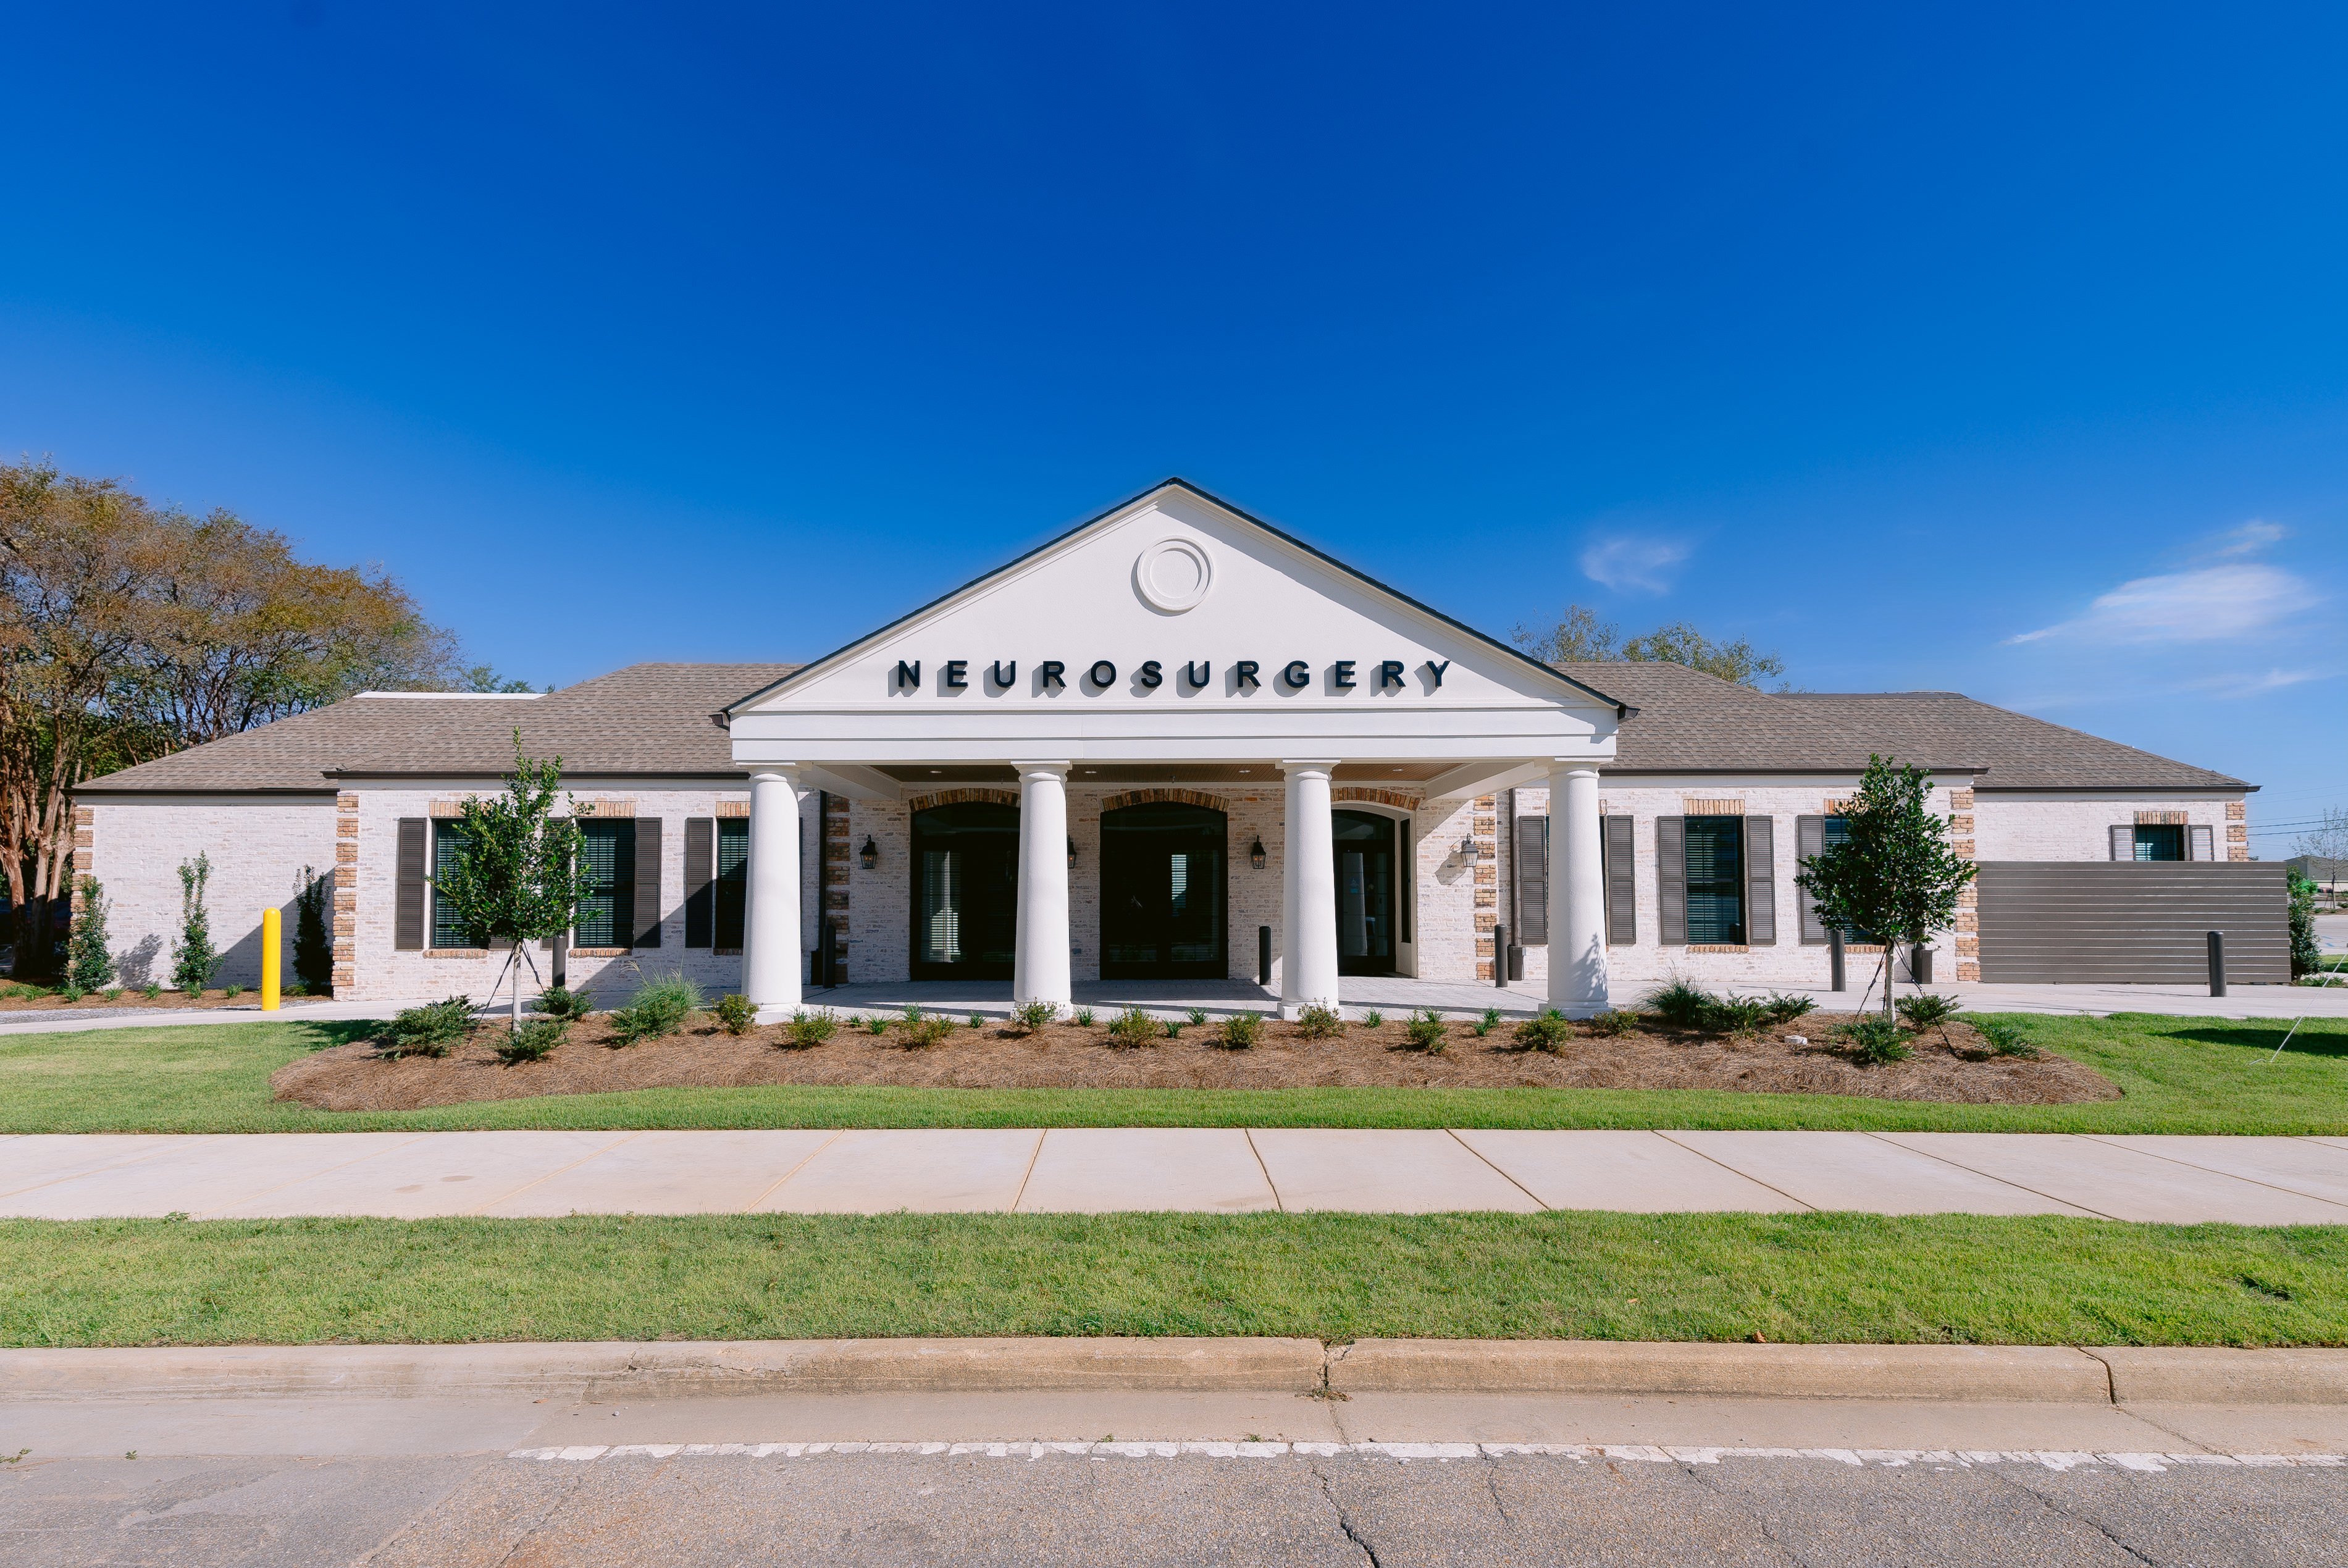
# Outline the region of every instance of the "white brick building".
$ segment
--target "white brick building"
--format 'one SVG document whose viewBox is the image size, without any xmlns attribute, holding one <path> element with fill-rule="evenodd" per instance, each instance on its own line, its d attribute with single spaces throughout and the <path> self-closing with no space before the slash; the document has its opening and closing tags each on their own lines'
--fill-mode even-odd
<svg viewBox="0 0 2348 1568">
<path fill-rule="evenodd" d="M 638 665 L 548 696 L 370 695 L 94 781 L 77 799 L 77 867 L 104 882 L 126 978 L 167 977 L 180 910 L 179 864 L 206 852 L 225 982 L 256 983 L 261 911 L 282 906 L 289 944 L 305 867 L 332 874 L 336 994 L 385 1000 L 488 991 L 501 957 L 457 946 L 433 908 L 432 870 L 463 798 L 497 789 L 519 739 L 531 756 L 558 756 L 603 885 L 569 943 L 535 956 L 540 974 L 613 996 L 661 972 L 788 1006 L 810 982 L 951 978 L 1050 998 L 1095 982 L 1165 977 L 1254 981 L 1264 944 L 1285 1005 L 1342 995 L 1347 974 L 1489 981 L 1519 944 L 1525 982 L 1575 1012 L 1629 998 L 1670 975 L 1746 988 L 1824 984 L 1828 944 L 1793 882 L 1875 753 L 1929 767 L 1957 850 L 1985 861 L 2247 861 L 2246 783 L 1944 693 L 1772 696 L 1668 665 L 1540 665 L 1177 480 L 813 665 Z M 1977 910 L 1931 942 L 1944 980 L 1979 977 Z M 827 925 L 836 968 L 819 972 Z"/>
</svg>

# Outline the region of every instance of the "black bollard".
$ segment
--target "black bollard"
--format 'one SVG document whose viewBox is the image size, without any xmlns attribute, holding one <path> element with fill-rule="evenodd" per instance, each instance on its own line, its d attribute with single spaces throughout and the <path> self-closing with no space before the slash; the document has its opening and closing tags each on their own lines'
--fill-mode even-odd
<svg viewBox="0 0 2348 1568">
<path fill-rule="evenodd" d="M 1493 929 L 1495 983 L 1497 987 L 1505 989 L 1508 984 L 1507 963 L 1507 927 L 1497 923 Z"/>
<path fill-rule="evenodd" d="M 837 928 L 827 917 L 821 923 L 819 934 L 817 984 L 825 988 L 836 986 L 839 981 L 837 944 L 838 938 Z"/>
<path fill-rule="evenodd" d="M 1829 932 L 1830 990 L 1838 993 L 1846 990 L 1846 960 L 1844 934 L 1838 929 Z"/>
<path fill-rule="evenodd" d="M 2227 994 L 2224 956 L 2224 940 L 2221 932 L 2210 930 L 2207 935 L 2209 994 L 2213 997 L 2225 997 Z"/>
<path fill-rule="evenodd" d="M 1259 925 L 1258 955 L 1259 985 L 1268 987 L 1272 983 L 1272 928 L 1268 925 Z"/>
</svg>

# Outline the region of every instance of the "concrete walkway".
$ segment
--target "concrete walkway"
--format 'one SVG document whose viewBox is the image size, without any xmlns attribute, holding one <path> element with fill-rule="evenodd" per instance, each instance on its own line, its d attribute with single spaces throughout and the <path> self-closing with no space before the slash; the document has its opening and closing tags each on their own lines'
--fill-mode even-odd
<svg viewBox="0 0 2348 1568">
<path fill-rule="evenodd" d="M 1338 1211 L 1406 1213 L 1467 1211 L 1808 1212 L 2072 1215 L 2162 1222 L 2348 1223 L 2348 1139 L 1858 1132 L 1210 1129 L 523 1131 L 233 1135 L 26 1135 L 0 1139 L 0 1217 L 67 1219 L 184 1213 L 191 1218 L 942 1212 L 1030 1212 Z"/>
</svg>

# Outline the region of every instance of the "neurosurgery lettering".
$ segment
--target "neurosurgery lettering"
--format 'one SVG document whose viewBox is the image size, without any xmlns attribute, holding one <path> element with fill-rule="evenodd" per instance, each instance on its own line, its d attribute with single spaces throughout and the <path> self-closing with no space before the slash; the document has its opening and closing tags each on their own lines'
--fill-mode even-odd
<svg viewBox="0 0 2348 1568">
<path fill-rule="evenodd" d="M 1170 685 L 1180 695 L 1214 692 L 1244 699 L 1269 692 L 1293 696 L 1316 689 L 1323 696 L 1344 696 L 1357 692 L 1373 696 L 1430 695 L 1441 689 L 1451 661 L 1424 660 L 1413 667 L 1404 659 L 1238 659 L 1220 665 L 1208 659 L 1146 660 L 1123 674 L 1114 660 L 1034 660 L 1023 683 L 1020 660 L 986 659 L 983 681 L 973 682 L 971 672 L 981 661 L 956 657 L 928 661 L 933 678 L 925 686 L 923 659 L 897 660 L 887 676 L 891 695 L 950 695 L 978 688 L 994 696 L 1020 691 L 1031 696 L 1097 695 L 1116 691 L 1144 697 Z M 1082 673 L 1073 680 L 1067 673 L 1073 668 Z"/>
</svg>

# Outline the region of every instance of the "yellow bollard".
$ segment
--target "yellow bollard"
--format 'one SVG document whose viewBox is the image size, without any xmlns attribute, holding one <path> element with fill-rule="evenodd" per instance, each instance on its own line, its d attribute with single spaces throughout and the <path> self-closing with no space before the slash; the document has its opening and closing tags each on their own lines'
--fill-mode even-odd
<svg viewBox="0 0 2348 1568">
<path fill-rule="evenodd" d="M 273 907 L 264 911 L 263 924 L 261 1007 L 263 1011 L 278 1011 L 280 1005 L 282 928 L 282 911 Z"/>
</svg>

